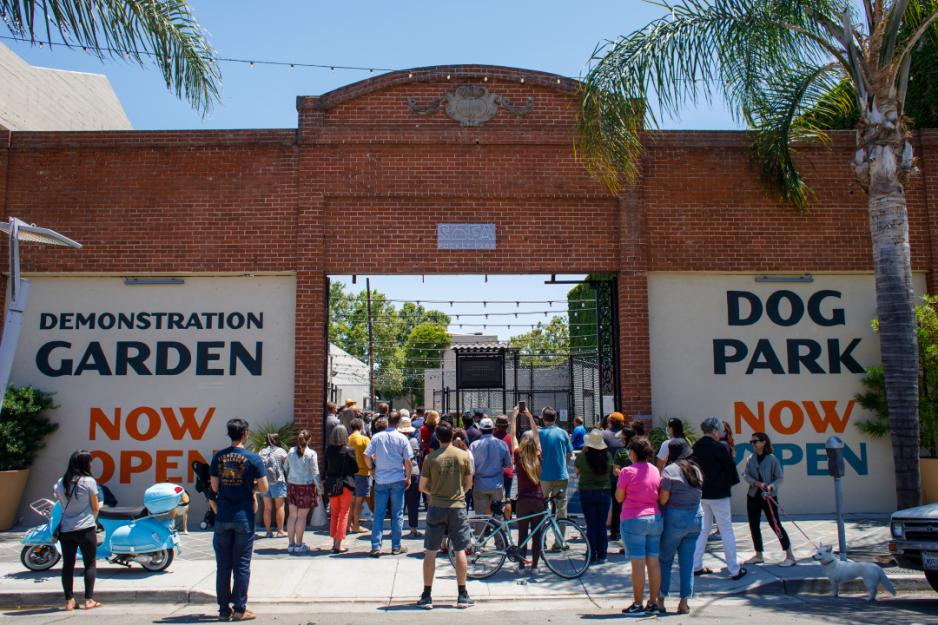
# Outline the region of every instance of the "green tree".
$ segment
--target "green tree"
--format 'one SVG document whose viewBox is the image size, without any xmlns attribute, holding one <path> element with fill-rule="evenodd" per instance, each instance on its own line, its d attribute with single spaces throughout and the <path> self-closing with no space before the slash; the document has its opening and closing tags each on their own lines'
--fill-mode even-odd
<svg viewBox="0 0 938 625">
<path fill-rule="evenodd" d="M 938 36 L 929 31 L 911 53 L 908 87 L 904 111 L 910 128 L 938 128 Z M 855 89 L 849 80 L 842 80 L 831 92 L 822 96 L 819 104 L 806 112 L 804 116 L 815 116 L 810 122 L 821 128 L 832 130 L 842 130 L 855 128 L 860 118 Z M 906 12 L 908 18 L 903 22 L 898 41 L 906 41 L 919 25 L 922 15 L 938 10 L 938 0 L 913 0 Z"/>
<path fill-rule="evenodd" d="M 371 311 L 375 357 L 375 393 L 385 399 L 422 390 L 422 369 L 438 366 L 432 360 L 427 364 L 418 363 L 412 358 L 408 360 L 405 351 L 405 346 L 415 329 L 427 324 L 440 328 L 445 335 L 451 317 L 439 311 L 426 309 L 422 306 L 407 302 L 398 310 L 383 293 L 373 290 Z M 354 294 L 347 292 L 342 283 L 334 282 L 330 284 L 329 315 L 329 340 L 362 361 L 368 363 L 368 320 L 367 295 L 364 291 Z M 412 381 L 420 378 L 419 388 L 413 388 Z M 419 368 L 420 372 L 412 369 Z"/>
<path fill-rule="evenodd" d="M 661 0 L 667 15 L 628 35 L 597 48 L 581 93 L 577 150 L 590 170 L 614 192 L 639 177 L 640 132 L 656 123 L 656 113 L 675 114 L 686 104 L 722 95 L 733 112 L 753 129 L 753 153 L 768 187 L 782 199 L 801 209 L 807 205 L 810 193 L 793 156 L 794 143 L 830 140 L 824 128 L 802 113 L 817 106 L 843 79 L 853 85 L 859 119 L 855 127 L 857 144 L 852 164 L 858 182 L 867 193 L 883 367 L 888 401 L 898 506 L 916 506 L 921 498 L 918 453 L 918 352 L 911 273 L 905 185 L 914 169 L 906 106 L 913 51 L 924 37 L 936 37 L 938 13 L 929 3 L 901 0 Z M 833 100 L 829 106 L 843 114 L 847 97 Z"/>
<path fill-rule="evenodd" d="M 221 74 L 205 32 L 196 20 L 186 0 L 0 0 L 0 17 L 14 36 L 32 41 L 43 38 L 51 41 L 54 33 L 67 45 L 80 46 L 103 60 L 107 57 L 131 60 L 142 66 L 145 59 L 156 65 L 169 89 L 205 115 L 218 100 Z"/>
<path fill-rule="evenodd" d="M 916 308 L 916 318 L 919 352 L 919 398 L 920 446 L 928 451 L 931 457 L 938 457 L 938 309 L 938 296 L 926 296 Z M 874 437 L 888 436 L 890 429 L 889 411 L 886 393 L 884 372 L 881 367 L 869 368 L 862 382 L 866 390 L 855 395 L 855 399 L 873 415 L 871 419 L 857 422 L 857 427 L 862 431 Z M 878 331 L 878 323 L 874 320 L 873 325 Z"/>
<path fill-rule="evenodd" d="M 374 348 L 375 372 L 375 392 L 386 399 L 401 393 L 403 381 L 403 356 L 401 352 L 402 341 L 399 336 L 400 320 L 396 309 L 385 294 L 373 290 L 371 308 Z M 347 293 L 341 283 L 334 282 L 330 286 L 329 317 L 329 340 L 363 362 L 368 363 L 368 318 L 367 295 L 364 291 L 355 294 Z"/>
<path fill-rule="evenodd" d="M 450 336 L 445 325 L 433 322 L 423 322 L 413 328 L 403 347 L 404 379 L 404 395 L 412 408 L 424 403 L 425 390 L 424 385 L 425 379 L 423 373 L 425 369 L 439 367 L 444 351 L 450 346 Z"/>
<path fill-rule="evenodd" d="M 553 316 L 547 323 L 538 322 L 534 328 L 527 333 L 510 338 L 510 347 L 519 348 L 522 355 L 531 355 L 532 359 L 526 359 L 526 363 L 548 366 L 566 363 L 566 358 L 570 351 L 570 334 L 567 320 L 562 316 Z"/>
</svg>

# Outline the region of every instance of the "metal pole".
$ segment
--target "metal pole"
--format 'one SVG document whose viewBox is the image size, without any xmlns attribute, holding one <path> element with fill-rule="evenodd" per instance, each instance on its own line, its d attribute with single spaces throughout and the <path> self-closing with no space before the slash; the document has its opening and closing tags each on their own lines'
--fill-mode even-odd
<svg viewBox="0 0 938 625">
<path fill-rule="evenodd" d="M 1 400 L 8 385 L 21 328 L 23 315 L 28 300 L 29 288 L 29 281 L 20 278 L 19 241 L 19 220 L 11 218 L 8 244 L 9 250 L 9 268 L 8 283 L 10 296 L 4 322 L 2 340 L 0 344 L 0 398 Z"/>
<path fill-rule="evenodd" d="M 603 401 L 605 390 L 603 386 L 603 375 L 604 359 L 602 349 L 601 315 L 599 314 L 600 298 L 599 285 L 595 283 L 590 283 L 594 291 L 595 301 L 594 308 L 596 341 L 597 368 L 599 375 L 599 409 L 601 417 L 606 414 Z"/>
<path fill-rule="evenodd" d="M 836 477 L 834 479 L 835 492 L 836 510 L 838 530 L 838 537 L 840 558 L 843 562 L 847 560 L 847 548 L 845 534 L 845 526 L 843 508 L 842 478 Z"/>
<path fill-rule="evenodd" d="M 368 326 L 368 335 L 369 347 L 368 351 L 369 357 L 369 383 L 370 409 L 374 410 L 375 400 L 374 377 L 374 350 L 373 325 L 371 301 L 370 278 L 366 278 L 366 295 Z"/>
</svg>

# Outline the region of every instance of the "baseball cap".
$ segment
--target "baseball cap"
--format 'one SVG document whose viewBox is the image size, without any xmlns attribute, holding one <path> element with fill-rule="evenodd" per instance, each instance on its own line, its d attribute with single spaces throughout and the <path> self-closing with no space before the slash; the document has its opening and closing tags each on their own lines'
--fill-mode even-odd
<svg viewBox="0 0 938 625">
<path fill-rule="evenodd" d="M 480 430 L 491 430 L 495 428 L 493 422 L 490 418 L 486 417 L 480 421 L 479 426 Z"/>
</svg>

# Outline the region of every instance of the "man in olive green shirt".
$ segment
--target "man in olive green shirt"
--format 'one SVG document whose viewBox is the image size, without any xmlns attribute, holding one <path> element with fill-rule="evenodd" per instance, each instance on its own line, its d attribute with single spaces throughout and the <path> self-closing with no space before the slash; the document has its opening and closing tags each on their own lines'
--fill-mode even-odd
<svg viewBox="0 0 938 625">
<path fill-rule="evenodd" d="M 453 428 L 448 422 L 441 421 L 434 430 L 441 447 L 431 453 L 424 461 L 419 484 L 420 491 L 430 497 L 426 520 L 424 562 L 423 566 L 424 590 L 417 604 L 420 608 L 433 609 L 431 590 L 435 572 L 435 560 L 444 538 L 448 535 L 449 547 L 454 553 L 458 591 L 457 608 L 468 608 L 475 604 L 466 591 L 467 569 L 466 551 L 471 545 L 472 537 L 466 508 L 465 493 L 472 485 L 472 465 L 469 453 L 452 446 Z"/>
</svg>

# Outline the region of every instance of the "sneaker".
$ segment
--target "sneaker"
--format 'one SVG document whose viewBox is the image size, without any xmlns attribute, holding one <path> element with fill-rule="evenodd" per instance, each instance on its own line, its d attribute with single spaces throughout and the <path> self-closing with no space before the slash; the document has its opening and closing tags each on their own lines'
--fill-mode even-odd
<svg viewBox="0 0 938 625">
<path fill-rule="evenodd" d="M 255 614 L 250 611 L 246 609 L 242 612 L 233 612 L 231 618 L 232 621 L 242 621 L 253 620 L 257 618 Z"/>
<path fill-rule="evenodd" d="M 227 622 L 231 620 L 231 612 L 219 612 L 218 619 L 218 620 L 223 622 Z"/>
<path fill-rule="evenodd" d="M 398 555 L 405 554 L 409 551 L 408 550 L 406 546 L 400 546 L 396 548 L 392 548 L 391 555 Z"/>
<path fill-rule="evenodd" d="M 648 616 L 657 616 L 663 614 L 664 610 L 657 605 L 656 603 L 648 602 L 645 608 L 645 614 Z"/>
<path fill-rule="evenodd" d="M 291 544 L 292 545 L 289 545 L 287 549 L 289 554 L 292 554 L 296 552 L 296 546 Z"/>
<path fill-rule="evenodd" d="M 430 610 L 434 608 L 433 607 L 432 599 L 430 595 L 422 595 L 416 604 L 418 608 L 419 607 L 426 610 Z"/>
<path fill-rule="evenodd" d="M 372 549 L 374 550 L 369 551 L 369 556 L 373 558 L 379 558 L 381 554 L 380 550 Z"/>
<path fill-rule="evenodd" d="M 645 608 L 639 603 L 634 603 L 630 606 L 622 610 L 622 614 L 637 615 L 639 614 L 644 615 L 645 613 Z"/>
<path fill-rule="evenodd" d="M 762 556 L 757 554 L 745 561 L 745 564 L 764 564 L 764 559 Z"/>
<path fill-rule="evenodd" d="M 300 544 L 295 546 L 295 553 L 307 553 L 311 550 L 310 549 L 308 545 L 304 543 Z"/>
<path fill-rule="evenodd" d="M 460 593 L 457 600 L 456 608 L 463 609 L 471 607 L 475 605 L 475 603 L 467 593 Z"/>
<path fill-rule="evenodd" d="M 779 562 L 779 566 L 784 567 L 789 567 L 794 566 L 797 564 L 796 560 L 786 557 L 787 558 L 780 563 Z"/>
</svg>

